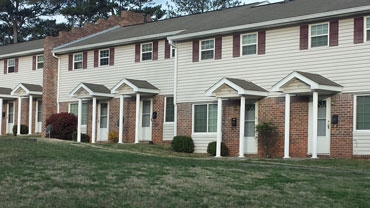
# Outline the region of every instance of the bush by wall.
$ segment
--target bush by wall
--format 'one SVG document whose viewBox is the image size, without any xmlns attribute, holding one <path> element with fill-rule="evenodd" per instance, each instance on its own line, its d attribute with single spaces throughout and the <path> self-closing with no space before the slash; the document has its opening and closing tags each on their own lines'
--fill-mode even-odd
<svg viewBox="0 0 370 208">
<path fill-rule="evenodd" d="M 118 133 L 116 132 L 109 132 L 108 136 L 108 140 L 114 143 L 117 143 L 119 138 Z"/>
<path fill-rule="evenodd" d="M 267 122 L 262 122 L 256 126 L 256 130 L 258 133 L 258 141 L 260 144 L 264 152 L 265 156 L 265 157 L 269 158 L 272 156 L 272 152 L 274 147 L 276 143 L 278 138 L 278 134 L 276 126 L 271 123 Z"/>
<path fill-rule="evenodd" d="M 194 143 L 191 137 L 187 136 L 175 136 L 173 139 L 171 146 L 174 151 L 178 152 L 193 153 L 194 151 Z"/>
<path fill-rule="evenodd" d="M 50 123 L 53 127 L 50 137 L 66 140 L 72 140 L 73 132 L 75 132 L 77 128 L 77 120 L 76 116 L 70 113 L 62 112 L 63 113 L 52 114 L 46 121 L 45 127 L 49 125 Z"/>
<path fill-rule="evenodd" d="M 28 134 L 29 129 L 27 125 L 21 125 L 21 127 L 20 131 L 22 131 L 19 133 L 24 134 Z M 17 136 L 17 125 L 14 125 L 12 131 L 14 136 Z"/>
<path fill-rule="evenodd" d="M 86 143 L 90 142 L 90 137 L 86 134 L 81 133 L 81 142 L 88 142 Z M 77 131 L 74 131 L 72 135 L 72 139 L 73 141 L 77 141 Z"/>
<path fill-rule="evenodd" d="M 217 143 L 215 142 L 210 142 L 207 147 L 207 153 L 208 153 L 213 156 L 216 156 L 216 149 Z M 229 154 L 229 150 L 225 143 L 223 142 L 221 142 L 221 156 L 228 156 Z"/>
</svg>

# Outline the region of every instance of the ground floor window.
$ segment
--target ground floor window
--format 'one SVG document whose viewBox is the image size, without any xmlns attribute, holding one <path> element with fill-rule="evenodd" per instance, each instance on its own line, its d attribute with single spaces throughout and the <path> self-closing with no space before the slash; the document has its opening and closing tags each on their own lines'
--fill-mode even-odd
<svg viewBox="0 0 370 208">
<path fill-rule="evenodd" d="M 359 130 L 370 130 L 370 96 L 357 96 L 357 103 L 356 121 L 356 129 Z"/>
<path fill-rule="evenodd" d="M 166 97 L 165 115 L 165 122 L 174 122 L 174 98 L 172 97 Z"/>
<path fill-rule="evenodd" d="M 204 104 L 202 105 L 194 105 L 194 132 L 217 132 L 217 104 Z"/>
<path fill-rule="evenodd" d="M 81 125 L 87 125 L 87 113 L 88 107 L 87 103 L 82 103 L 82 114 Z M 73 114 L 77 117 L 78 117 L 78 103 L 73 103 L 71 104 L 70 105 L 69 112 Z"/>
<path fill-rule="evenodd" d="M 255 126 L 255 112 L 256 114 L 255 104 L 246 104 L 245 111 L 245 121 L 244 136 L 247 137 L 255 137 L 255 131 L 256 133 Z"/>
</svg>

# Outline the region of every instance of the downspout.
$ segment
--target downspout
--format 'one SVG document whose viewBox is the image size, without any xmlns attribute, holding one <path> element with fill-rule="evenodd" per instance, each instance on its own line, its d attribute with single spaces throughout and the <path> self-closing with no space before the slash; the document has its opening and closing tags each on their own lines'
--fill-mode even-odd
<svg viewBox="0 0 370 208">
<path fill-rule="evenodd" d="M 61 63 L 60 58 L 58 55 L 57 57 L 55 53 L 52 49 L 52 56 L 56 58 L 58 60 L 57 71 L 57 77 L 58 75 L 57 80 L 57 113 L 60 113 L 60 103 L 59 101 L 60 97 L 59 99 L 60 83 L 60 65 Z"/>
<path fill-rule="evenodd" d="M 169 40 L 169 44 L 175 49 L 174 66 L 174 100 L 173 98 L 174 106 L 174 136 L 177 136 L 177 82 L 178 64 L 178 47 L 176 42 L 172 40 Z"/>
</svg>

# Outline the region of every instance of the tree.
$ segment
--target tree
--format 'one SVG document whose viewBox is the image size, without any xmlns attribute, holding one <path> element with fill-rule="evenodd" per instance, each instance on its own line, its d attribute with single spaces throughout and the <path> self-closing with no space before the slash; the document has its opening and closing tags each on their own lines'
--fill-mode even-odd
<svg viewBox="0 0 370 208">
<path fill-rule="evenodd" d="M 237 6 L 241 4 L 241 1 L 237 0 L 171 0 L 171 2 L 175 5 L 173 6 L 172 6 L 168 4 L 166 5 L 171 9 L 169 9 L 171 14 L 174 14 L 178 16 L 180 15 L 184 15 L 202 13 L 209 11 L 217 10 L 221 9 L 226 8 Z"/>
</svg>

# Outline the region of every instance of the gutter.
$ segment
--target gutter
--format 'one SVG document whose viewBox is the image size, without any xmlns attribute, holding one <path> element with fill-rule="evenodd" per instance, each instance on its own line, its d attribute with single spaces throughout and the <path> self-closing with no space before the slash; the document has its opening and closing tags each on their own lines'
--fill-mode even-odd
<svg viewBox="0 0 370 208">
<path fill-rule="evenodd" d="M 174 111 L 174 136 L 177 136 L 177 100 L 177 85 L 178 63 L 178 47 L 177 43 L 171 40 L 169 40 L 169 44 L 175 49 L 174 66 L 174 93 L 173 97 Z"/>
<path fill-rule="evenodd" d="M 4 59 L 12 57 L 18 57 L 34 54 L 39 54 L 43 53 L 44 49 L 42 47 L 41 49 L 37 49 L 26 51 L 18 52 L 9 54 L 1 55 L 0 54 L 0 59 Z"/>
<path fill-rule="evenodd" d="M 58 60 L 57 71 L 57 77 L 58 75 L 57 80 L 57 113 L 60 113 L 60 104 L 59 100 L 60 98 L 59 99 L 60 89 L 60 73 L 61 69 L 60 71 L 61 64 L 60 57 L 56 56 L 55 52 L 56 51 L 52 50 L 52 56 L 56 58 Z"/>
</svg>

